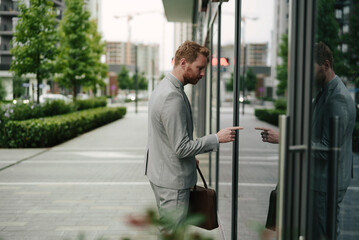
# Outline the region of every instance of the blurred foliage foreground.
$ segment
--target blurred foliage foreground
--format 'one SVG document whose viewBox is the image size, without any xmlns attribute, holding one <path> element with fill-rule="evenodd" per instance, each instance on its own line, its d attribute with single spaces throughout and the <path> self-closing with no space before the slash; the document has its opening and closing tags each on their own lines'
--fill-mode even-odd
<svg viewBox="0 0 359 240">
<path fill-rule="evenodd" d="M 67 104 L 60 100 L 53 101 L 42 104 L 9 104 L 0 106 L 0 147 L 11 148 L 51 147 L 91 130 L 111 122 L 122 118 L 126 113 L 126 108 L 122 107 L 118 108 L 112 108 L 106 107 L 106 99 L 89 99 Z"/>
<path fill-rule="evenodd" d="M 159 217 L 156 210 L 148 209 L 144 215 L 135 217 L 131 216 L 127 219 L 128 224 L 134 227 L 143 229 L 154 230 L 155 234 L 159 234 L 161 240 L 167 240 L 213 240 L 213 238 L 209 237 L 199 233 L 193 232 L 189 233 L 188 229 L 191 225 L 195 225 L 200 223 L 204 221 L 204 216 L 200 215 L 192 215 L 188 216 L 186 220 L 177 225 L 173 219 L 171 212 L 166 212 L 163 217 Z M 122 240 L 134 240 L 131 238 L 122 238 Z M 163 229 L 160 232 L 159 229 Z"/>
<path fill-rule="evenodd" d="M 146 237 L 149 239 L 174 240 L 214 240 L 215 238 L 205 233 L 210 233 L 210 231 L 203 230 L 198 232 L 199 228 L 193 229 L 192 225 L 196 226 L 202 223 L 205 219 L 203 215 L 197 214 L 189 214 L 186 220 L 177 225 L 175 220 L 173 212 L 164 212 L 163 217 L 159 217 L 156 209 L 148 209 L 145 213 L 140 215 L 127 217 L 127 224 L 142 231 L 144 229 L 147 233 Z M 266 230 L 262 224 L 253 221 L 248 223 L 250 229 L 258 234 L 258 239 L 263 240 L 272 240 L 276 239 L 276 234 L 272 231 Z M 124 237 L 118 240 L 126 240 L 145 239 L 143 235 L 140 236 Z M 86 240 L 85 233 L 78 234 L 77 240 Z M 95 240 L 109 240 L 105 237 L 100 237 Z"/>
</svg>

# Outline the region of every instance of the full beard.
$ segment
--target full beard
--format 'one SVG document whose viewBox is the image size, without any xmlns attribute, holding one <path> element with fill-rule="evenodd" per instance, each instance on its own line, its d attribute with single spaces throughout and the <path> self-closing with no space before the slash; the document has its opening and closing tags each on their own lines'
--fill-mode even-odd
<svg viewBox="0 0 359 240">
<path fill-rule="evenodd" d="M 187 83 L 193 84 L 195 84 L 193 85 L 197 84 L 198 80 L 199 82 L 199 78 L 194 76 L 190 73 L 186 73 L 183 75 L 184 81 L 187 85 Z"/>
<path fill-rule="evenodd" d="M 318 90 L 322 88 L 323 86 L 324 88 L 325 82 L 325 76 L 321 75 L 320 76 L 316 76 L 316 86 L 318 89 Z"/>
</svg>

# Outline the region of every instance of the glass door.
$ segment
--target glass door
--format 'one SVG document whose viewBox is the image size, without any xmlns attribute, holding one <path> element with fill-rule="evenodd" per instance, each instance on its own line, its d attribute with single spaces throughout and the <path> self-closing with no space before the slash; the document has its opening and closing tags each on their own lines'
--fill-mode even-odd
<svg viewBox="0 0 359 240">
<path fill-rule="evenodd" d="M 358 1 L 320 0 L 307 0 L 303 1 L 293 0 L 290 5 L 291 21 L 289 33 L 289 42 L 288 117 L 281 117 L 280 130 L 281 134 L 280 147 L 280 168 L 278 207 L 278 239 L 359 239 L 359 218 L 358 203 L 355 199 L 359 197 L 358 165 L 357 140 L 358 129 L 357 106 L 355 95 L 358 83 L 356 70 L 359 64 L 357 51 L 358 15 Z"/>
</svg>

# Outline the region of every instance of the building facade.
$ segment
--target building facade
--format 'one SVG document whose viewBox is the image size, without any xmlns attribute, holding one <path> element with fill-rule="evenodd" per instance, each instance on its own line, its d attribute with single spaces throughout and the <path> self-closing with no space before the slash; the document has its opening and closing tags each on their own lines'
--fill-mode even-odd
<svg viewBox="0 0 359 240">
<path fill-rule="evenodd" d="M 249 43 L 251 44 L 246 44 L 246 65 L 251 66 L 268 66 L 267 60 L 268 54 L 268 43 Z M 244 60 L 240 62 L 244 64 Z M 242 46 L 243 51 L 240 51 L 244 53 L 244 50 Z M 242 58 L 244 54 L 241 54 Z"/>
<path fill-rule="evenodd" d="M 135 44 L 131 43 L 130 59 L 129 60 L 126 59 L 127 53 L 127 42 L 106 42 L 106 62 L 109 67 L 109 76 L 113 79 L 121 71 L 122 67 L 126 67 L 131 75 L 135 74 L 136 56 L 136 47 L 137 49 L 137 70 L 139 74 L 144 74 L 144 75 L 148 81 L 148 89 L 150 94 L 154 86 L 158 82 L 159 78 L 159 44 Z M 116 88 L 117 93 L 117 86 L 114 84 L 109 84 L 112 88 Z M 127 61 L 129 61 L 130 64 L 127 64 Z"/>
<path fill-rule="evenodd" d="M 12 39 L 16 24 L 18 18 L 17 17 L 19 13 L 17 5 L 18 1 L 12 0 L 0 0 L 0 71 L 6 70 L 5 71 L 10 69 L 10 65 L 12 58 L 10 52 L 10 47 L 11 49 L 10 43 Z M 52 1 L 57 12 L 57 17 L 59 20 L 62 19 L 64 8 L 65 10 L 65 4 L 64 0 L 52 0 Z M 29 6 L 29 0 L 25 0 L 25 4 Z"/>
<path fill-rule="evenodd" d="M 101 33 L 102 30 L 101 27 L 102 22 L 100 21 L 102 20 L 101 15 L 101 4 L 102 0 L 85 0 L 85 3 L 86 7 L 90 13 L 91 14 L 90 18 L 96 21 L 98 27 L 98 31 Z"/>
<path fill-rule="evenodd" d="M 117 65 L 126 66 L 130 72 L 133 72 L 134 67 L 136 63 L 136 45 L 137 47 L 137 64 L 138 72 L 144 72 L 146 76 L 159 75 L 159 44 L 131 44 L 131 51 L 130 64 L 126 64 L 126 53 L 127 55 L 126 48 L 126 42 L 106 42 L 106 62 L 109 66 L 113 65 Z M 115 67 L 111 69 L 116 69 Z"/>
<path fill-rule="evenodd" d="M 276 92 L 277 86 L 279 82 L 276 78 L 277 73 L 276 70 L 277 65 L 282 64 L 282 59 L 278 55 L 278 51 L 281 41 L 283 34 L 288 34 L 289 14 L 289 0 L 274 0 L 274 20 L 272 36 L 271 43 L 270 62 L 271 68 L 271 75 L 266 84 L 272 87 L 272 97 L 277 98 Z"/>
<path fill-rule="evenodd" d="M 2 83 L 6 90 L 7 94 L 8 95 L 4 98 L 10 101 L 13 97 L 13 88 L 12 83 L 13 73 L 9 72 L 10 66 L 12 60 L 12 56 L 10 53 L 11 45 L 10 45 L 15 29 L 16 24 L 18 20 L 19 11 L 18 6 L 18 0 L 0 0 L 0 78 L 2 79 Z M 65 0 L 51 0 L 53 3 L 57 13 L 57 18 L 59 21 L 62 19 L 65 6 Z M 33 75 L 29 75 L 30 81 L 34 82 L 35 80 Z M 27 6 L 31 5 L 29 0 L 25 0 L 24 2 Z M 30 88 L 26 91 L 31 95 L 32 89 Z"/>
<path fill-rule="evenodd" d="M 288 34 L 289 16 L 289 10 L 290 0 L 275 0 L 274 9 L 274 26 L 272 36 L 270 59 L 271 59 L 271 76 L 267 84 L 273 86 L 273 96 L 276 97 L 276 88 L 278 81 L 276 78 L 276 69 L 277 65 L 282 64 L 282 59 L 278 55 L 278 50 L 280 45 L 282 41 L 282 37 L 284 34 Z M 351 14 L 354 14 L 351 9 L 352 9 L 353 0 L 336 0 L 334 8 L 335 8 L 335 17 L 339 26 L 339 34 L 341 35 L 350 33 L 349 21 Z M 343 53 L 347 53 L 349 51 L 348 46 L 343 40 L 338 47 Z M 341 77 L 345 80 L 345 77 Z"/>
<path fill-rule="evenodd" d="M 335 6 L 335 16 L 337 21 L 339 25 L 339 31 L 340 35 L 347 34 L 350 32 L 350 20 L 351 12 L 352 0 L 337 0 Z M 340 50 L 344 53 L 346 53 L 349 51 L 348 46 L 345 42 L 342 42 L 340 46 L 339 45 Z"/>
</svg>

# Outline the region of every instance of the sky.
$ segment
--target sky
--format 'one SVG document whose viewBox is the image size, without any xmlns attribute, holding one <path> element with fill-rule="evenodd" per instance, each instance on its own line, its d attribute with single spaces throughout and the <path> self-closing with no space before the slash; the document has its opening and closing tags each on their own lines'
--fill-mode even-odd
<svg viewBox="0 0 359 240">
<path fill-rule="evenodd" d="M 102 9 L 101 30 L 104 41 L 127 41 L 129 34 L 127 14 L 133 15 L 130 25 L 130 33 L 131 41 L 137 43 L 145 43 L 149 44 L 154 43 L 160 44 L 160 71 L 166 71 L 171 70 L 172 66 L 170 61 L 177 46 L 173 46 L 173 23 L 167 21 L 164 15 L 162 0 L 102 0 Z M 270 42 L 271 38 L 271 32 L 273 28 L 273 22 L 274 0 L 242 0 L 242 15 L 248 18 L 243 28 L 242 33 L 245 37 L 245 43 L 259 43 Z M 235 0 L 229 0 L 228 2 L 224 2 L 222 6 L 222 45 L 230 44 L 234 44 L 234 38 Z M 257 20 L 248 20 L 251 18 L 257 18 Z"/>
</svg>

